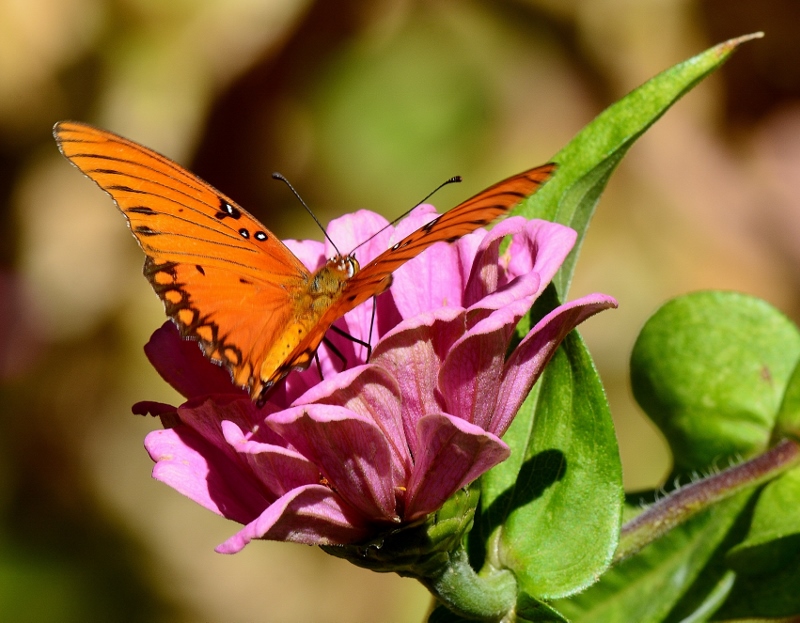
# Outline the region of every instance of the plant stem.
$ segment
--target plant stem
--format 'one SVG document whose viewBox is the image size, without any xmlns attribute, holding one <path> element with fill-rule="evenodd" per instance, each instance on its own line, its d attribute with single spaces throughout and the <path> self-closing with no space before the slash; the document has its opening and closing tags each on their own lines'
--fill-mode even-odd
<svg viewBox="0 0 800 623">
<path fill-rule="evenodd" d="M 442 604 L 451 610 L 467 618 L 482 621 L 500 621 L 515 609 L 517 590 L 516 580 L 510 571 L 501 570 L 480 576 L 470 565 L 466 551 L 462 547 L 450 553 L 450 562 L 442 568 L 440 573 L 433 577 L 418 578 Z"/>
<path fill-rule="evenodd" d="M 755 458 L 697 482 L 686 486 L 656 503 L 622 527 L 620 541 L 613 560 L 615 564 L 632 555 L 670 530 L 700 512 L 740 491 L 766 482 L 794 466 L 800 464 L 800 444 L 792 440 L 785 439 L 763 454 Z"/>
</svg>

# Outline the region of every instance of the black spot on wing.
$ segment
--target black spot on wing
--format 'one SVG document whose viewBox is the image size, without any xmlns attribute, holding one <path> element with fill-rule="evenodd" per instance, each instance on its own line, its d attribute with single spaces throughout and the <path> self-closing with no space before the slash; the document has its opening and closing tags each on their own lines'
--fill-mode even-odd
<svg viewBox="0 0 800 623">
<path fill-rule="evenodd" d="M 195 267 L 198 272 L 202 275 L 205 276 L 206 273 L 205 272 L 204 268 L 200 265 L 196 265 Z"/>
<path fill-rule="evenodd" d="M 143 194 L 149 194 L 147 191 L 134 189 L 128 186 L 122 185 L 110 185 L 108 188 L 109 192 L 114 190 L 118 191 L 134 193 Z"/>
<path fill-rule="evenodd" d="M 138 206 L 132 207 L 127 209 L 127 212 L 131 212 L 134 213 L 148 215 L 153 216 L 159 213 L 149 207 L 145 206 Z"/>
<path fill-rule="evenodd" d="M 438 217 L 426 223 L 421 229 L 428 234 L 436 225 L 441 217 Z"/>
<path fill-rule="evenodd" d="M 268 237 L 266 233 L 262 231 L 258 231 L 254 234 L 254 238 L 259 241 L 266 241 Z"/>
<path fill-rule="evenodd" d="M 241 218 L 242 214 L 240 210 L 221 198 L 220 199 L 220 206 L 218 211 L 214 215 L 218 220 L 222 220 L 226 218 L 230 218 L 237 220 Z"/>
<path fill-rule="evenodd" d="M 134 230 L 135 234 L 137 235 L 146 237 L 155 236 L 160 233 L 156 231 L 147 226 L 141 225 L 135 227 Z"/>
</svg>

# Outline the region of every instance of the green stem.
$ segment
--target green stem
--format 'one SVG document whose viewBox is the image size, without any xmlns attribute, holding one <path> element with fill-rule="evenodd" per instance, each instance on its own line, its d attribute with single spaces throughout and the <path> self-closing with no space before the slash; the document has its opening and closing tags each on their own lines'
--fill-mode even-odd
<svg viewBox="0 0 800 623">
<path fill-rule="evenodd" d="M 470 565 L 466 551 L 461 547 L 449 553 L 449 564 L 444 565 L 436 576 L 418 578 L 444 606 L 465 618 L 482 621 L 502 621 L 504 617 L 513 611 L 516 604 L 517 592 L 517 585 L 513 574 L 507 570 L 496 571 L 485 575 L 478 575 Z"/>
<path fill-rule="evenodd" d="M 687 486 L 659 501 L 622 527 L 620 540 L 613 562 L 616 563 L 634 554 L 648 544 L 654 541 L 671 529 L 698 513 L 744 489 L 764 483 L 790 468 L 800 463 L 800 444 L 791 440 L 783 440 L 762 455 L 710 477 Z"/>
</svg>

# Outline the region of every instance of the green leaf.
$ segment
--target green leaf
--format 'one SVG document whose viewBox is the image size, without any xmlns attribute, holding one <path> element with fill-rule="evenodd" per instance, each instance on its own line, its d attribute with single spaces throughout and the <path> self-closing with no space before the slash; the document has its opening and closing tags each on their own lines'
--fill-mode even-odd
<svg viewBox="0 0 800 623">
<path fill-rule="evenodd" d="M 635 343 L 631 359 L 631 380 L 634 396 L 644 410 L 666 436 L 674 455 L 676 472 L 704 469 L 724 459 L 739 456 L 750 456 L 767 448 L 787 384 L 800 354 L 800 332 L 783 314 L 762 300 L 737 293 L 709 291 L 689 294 L 668 302 L 646 323 Z"/>
<path fill-rule="evenodd" d="M 737 577 L 727 601 L 715 615 L 721 620 L 773 617 L 797 617 L 800 612 L 800 556 L 796 545 L 792 549 L 794 555 L 785 560 L 785 565 L 771 573 L 747 574 L 740 573 Z M 792 622 L 798 619 L 792 618 Z"/>
<path fill-rule="evenodd" d="M 495 535 L 497 547 L 490 547 L 497 559 L 491 563 L 513 570 L 522 591 L 539 599 L 549 599 L 573 593 L 589 585 L 609 564 L 617 542 L 622 499 L 621 470 L 615 436 L 606 399 L 599 378 L 581 338 L 574 330 L 565 340 L 544 372 L 537 389 L 522 408 L 536 414 L 534 419 L 523 414 L 520 424 L 506 435 L 505 440 L 512 445 L 512 461 L 501 470 L 494 470 L 484 477 L 480 534 L 489 535 L 496 526 L 503 526 Z"/>
<path fill-rule="evenodd" d="M 567 623 L 567 620 L 557 611 L 547 604 L 545 604 L 529 596 L 523 592 L 519 597 L 516 609 L 517 623 Z"/>
<path fill-rule="evenodd" d="M 727 41 L 665 71 L 650 80 L 608 108 L 583 129 L 572 141 L 552 159 L 559 164 L 559 171 L 540 191 L 521 204 L 514 212 L 529 218 L 541 218 L 570 226 L 578 232 L 578 239 L 572 252 L 554 280 L 561 300 L 565 300 L 581 244 L 598 200 L 613 170 L 635 140 L 679 99 L 700 81 L 723 64 L 740 44 L 763 35 L 756 33 Z"/>
<path fill-rule="evenodd" d="M 717 565 L 712 574 L 709 567 L 716 557 L 722 556 L 727 548 L 723 543 L 753 492 L 743 492 L 698 515 L 606 573 L 599 582 L 584 592 L 567 600 L 559 600 L 552 605 L 574 622 L 613 623 L 677 621 L 684 617 L 674 617 L 670 614 L 679 607 L 682 599 L 692 596 L 697 608 L 710 602 L 719 603 L 730 588 L 730 582 L 726 570 Z M 697 594 L 697 578 L 703 579 L 707 589 L 701 594 Z"/>
<path fill-rule="evenodd" d="M 794 468 L 766 485 L 757 499 L 746 538 L 728 552 L 727 563 L 737 574 L 730 596 L 719 613 L 726 618 L 769 617 L 795 616 L 800 613 L 800 593 L 797 589 L 800 584 L 800 513 L 797 509 L 800 498 L 800 468 Z M 800 365 L 795 367 L 787 386 L 779 412 L 773 440 L 788 434 L 796 436 L 800 428 Z"/>
<path fill-rule="evenodd" d="M 800 441 L 800 363 L 799 361 L 794 370 L 788 383 L 778 415 L 773 438 L 776 441 L 781 438 L 788 437 Z"/>
<path fill-rule="evenodd" d="M 800 611 L 800 541 L 795 534 L 792 538 L 786 538 L 753 548 L 748 548 L 747 553 L 741 552 L 734 563 L 737 570 L 737 576 L 728 599 L 717 613 L 717 617 L 724 619 L 737 619 L 769 617 L 796 617 Z M 783 511 L 796 515 L 797 497 L 792 500 L 793 506 Z"/>
<path fill-rule="evenodd" d="M 729 562 L 732 568 L 742 572 L 773 571 L 784 564 L 785 558 L 797 555 L 800 542 L 800 467 L 787 472 L 764 487 L 755 508 L 751 525 L 746 539 L 729 553 Z"/>
<path fill-rule="evenodd" d="M 756 504 L 749 531 L 745 540 L 728 553 L 728 564 L 738 573 L 731 595 L 722 610 L 727 618 L 741 618 L 755 616 L 788 616 L 800 614 L 800 593 L 797 589 L 800 584 L 800 512 L 797 507 L 800 496 L 800 468 L 795 468 L 765 486 Z"/>
<path fill-rule="evenodd" d="M 758 617 L 786 617 L 800 615 L 800 512 L 797 505 L 800 498 L 800 468 L 795 468 L 769 484 L 764 488 L 755 507 L 749 531 L 745 540 L 728 553 L 727 561 L 737 575 L 730 596 L 719 612 L 719 616 L 728 619 Z"/>
</svg>

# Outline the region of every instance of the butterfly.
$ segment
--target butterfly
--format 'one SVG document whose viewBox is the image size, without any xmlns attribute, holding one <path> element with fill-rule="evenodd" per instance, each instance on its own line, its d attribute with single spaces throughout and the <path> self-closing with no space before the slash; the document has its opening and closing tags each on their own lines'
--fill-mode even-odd
<svg viewBox="0 0 800 623">
<path fill-rule="evenodd" d="M 198 341 L 206 357 L 230 370 L 233 383 L 248 390 L 252 399 L 262 406 L 270 389 L 293 370 L 307 369 L 327 331 L 341 316 L 390 287 L 393 271 L 438 241 L 451 242 L 489 223 L 534 192 L 551 177 L 557 165 L 549 163 L 511 177 L 492 186 L 414 231 L 362 268 L 353 254 L 335 256 L 312 274 L 276 236 L 230 198 L 168 158 L 116 134 L 78 122 L 64 121 L 55 124 L 53 133 L 61 153 L 113 198 L 146 256 L 143 272 L 184 338 Z"/>
</svg>

